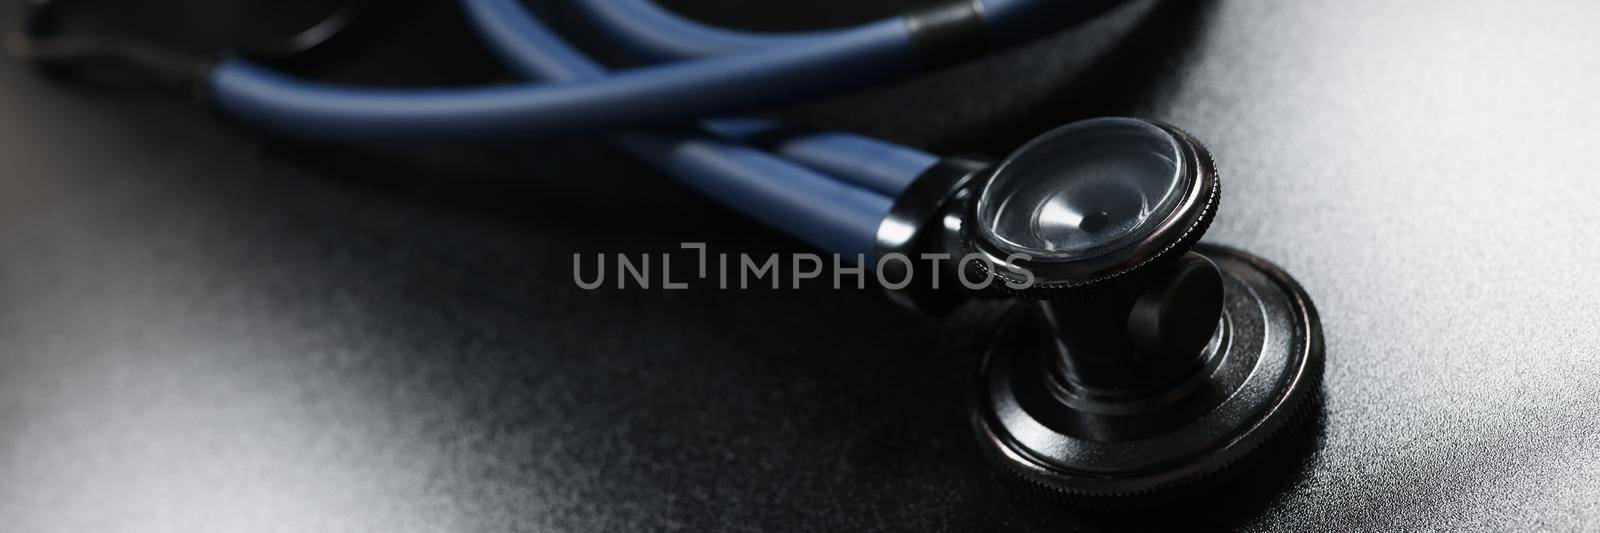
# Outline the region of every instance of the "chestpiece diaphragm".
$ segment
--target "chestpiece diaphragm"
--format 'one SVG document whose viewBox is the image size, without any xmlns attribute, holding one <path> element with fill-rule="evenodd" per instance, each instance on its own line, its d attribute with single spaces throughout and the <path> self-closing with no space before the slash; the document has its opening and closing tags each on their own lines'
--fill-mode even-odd
<svg viewBox="0 0 1600 533">
<path fill-rule="evenodd" d="M 969 218 L 966 238 L 972 251 L 988 254 L 1000 264 L 995 273 L 1008 278 L 1023 277 L 1022 269 L 1044 289 L 1086 288 L 1112 277 L 1126 276 L 1161 255 L 1181 255 L 1204 231 L 1216 204 L 1216 177 L 1208 154 L 1182 131 L 1156 122 L 1129 118 L 1099 118 L 1072 123 L 1049 132 L 1022 146 L 999 165 L 979 191 Z"/>
</svg>

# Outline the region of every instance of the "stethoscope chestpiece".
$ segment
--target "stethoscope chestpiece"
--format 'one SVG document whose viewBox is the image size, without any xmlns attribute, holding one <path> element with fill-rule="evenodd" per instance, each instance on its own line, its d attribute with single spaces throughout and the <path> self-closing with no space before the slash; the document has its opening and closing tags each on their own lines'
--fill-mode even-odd
<svg viewBox="0 0 1600 533">
<path fill-rule="evenodd" d="M 968 202 L 962 237 L 967 252 L 986 256 L 974 266 L 1006 282 L 993 284 L 1018 303 L 986 344 L 972 410 L 974 425 L 988 454 L 1017 478 L 1071 503 L 1101 506 L 1155 502 L 1216 479 L 1285 434 L 1312 413 L 1323 365 L 1320 325 L 1307 295 L 1286 273 L 1259 258 L 1237 250 L 1197 243 L 1216 213 L 1220 192 L 1217 170 L 1209 152 L 1192 137 L 1174 127 L 1141 119 L 1105 118 L 1071 123 L 1024 145 L 996 167 Z"/>
<path fill-rule="evenodd" d="M 1207 151 L 1181 130 L 1163 124 L 1132 118 L 1099 118 L 1077 122 L 1055 129 L 1022 146 L 998 165 L 970 205 L 964 237 L 970 252 L 984 255 L 988 260 L 975 265 L 992 268 L 994 275 L 1011 283 L 997 285 L 1018 296 L 1037 299 L 1077 299 L 1131 285 L 1169 265 L 1197 242 L 1214 217 L 1220 192 L 1214 165 Z"/>
</svg>

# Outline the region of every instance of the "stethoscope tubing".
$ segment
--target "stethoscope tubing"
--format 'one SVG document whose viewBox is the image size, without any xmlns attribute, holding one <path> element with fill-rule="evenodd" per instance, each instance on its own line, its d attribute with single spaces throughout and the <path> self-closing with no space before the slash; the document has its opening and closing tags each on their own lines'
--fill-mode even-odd
<svg viewBox="0 0 1600 533">
<path fill-rule="evenodd" d="M 939 161 L 935 155 L 858 134 L 823 131 L 782 136 L 769 147 L 774 153 L 854 185 L 879 192 L 887 197 L 897 197 L 913 179 Z M 482 37 L 520 74 L 531 80 L 552 80 L 567 82 L 606 75 L 606 70 L 537 22 L 539 29 L 530 28 L 528 10 L 514 2 L 462 2 L 462 6 Z M 778 123 L 760 118 L 718 118 L 700 122 L 703 129 L 731 141 L 746 142 L 782 128 Z"/>
<path fill-rule="evenodd" d="M 462 0 L 471 21 L 506 63 L 528 79 L 560 82 L 485 87 L 400 89 L 346 86 L 295 79 L 244 59 L 224 59 L 210 71 L 210 100 L 226 114 L 246 122 L 307 137 L 377 139 L 532 135 L 670 123 L 841 90 L 904 76 L 920 68 L 918 52 L 905 22 L 896 17 L 851 28 L 799 34 L 767 34 L 720 29 L 683 19 L 644 0 L 575 0 L 609 35 L 648 57 L 695 57 L 691 60 L 612 73 L 564 42 L 515 0 Z M 872 257 L 874 236 L 894 197 L 939 160 L 935 155 L 864 136 L 840 132 L 813 132 L 779 136 L 762 146 L 781 158 L 743 144 L 782 129 L 776 122 L 752 119 L 706 119 L 700 128 L 724 140 L 683 133 L 630 133 L 615 136 L 621 146 L 720 202 L 820 247 L 845 256 Z M 1027 27 L 1017 13 L 1073 3 L 1035 0 L 984 0 L 979 4 L 1006 40 L 1017 37 L 1004 26 Z"/>
<path fill-rule="evenodd" d="M 746 145 L 701 135 L 679 133 L 641 132 L 615 135 L 614 140 L 629 153 L 670 174 L 689 187 L 745 215 L 786 232 L 816 247 L 854 260 L 859 255 L 864 261 L 872 257 L 876 229 L 890 209 L 890 197 L 866 188 L 855 186 Z M 489 46 L 511 68 L 527 78 L 566 83 L 605 75 L 605 68 L 566 43 L 515 0 L 461 0 L 468 18 Z"/>
<path fill-rule="evenodd" d="M 573 5 L 612 39 L 637 57 L 661 61 L 690 59 L 776 47 L 792 46 L 834 37 L 843 30 L 834 29 L 805 32 L 759 32 L 728 29 L 704 24 L 663 9 L 650 0 L 570 0 Z M 1122 0 L 976 0 L 976 5 L 997 44 L 1005 45 L 1037 35 L 1047 27 L 1057 27 L 1091 17 Z M 904 24 L 903 16 L 892 19 Z"/>
<path fill-rule="evenodd" d="M 813 32 L 767 33 L 726 29 L 699 23 L 661 8 L 648 0 L 571 0 L 573 5 L 611 39 L 637 57 L 657 61 L 684 60 L 774 47 L 795 45 L 830 37 L 839 30 L 825 30 Z"/>
<path fill-rule="evenodd" d="M 874 24 L 842 32 L 838 36 L 793 47 L 782 47 L 676 63 L 647 66 L 567 83 L 531 84 L 453 88 L 377 88 L 331 84 L 295 79 L 243 59 L 224 59 L 211 72 L 211 92 L 215 105 L 226 113 L 250 123 L 307 137 L 381 139 L 532 135 L 607 130 L 644 124 L 664 124 L 729 113 L 859 87 L 908 75 L 917 69 L 916 56 L 900 24 Z"/>
</svg>

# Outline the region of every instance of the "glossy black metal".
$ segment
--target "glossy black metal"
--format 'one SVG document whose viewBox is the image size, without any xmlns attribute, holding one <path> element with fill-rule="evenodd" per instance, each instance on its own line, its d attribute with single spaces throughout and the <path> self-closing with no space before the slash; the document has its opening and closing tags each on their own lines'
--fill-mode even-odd
<svg viewBox="0 0 1600 533">
<path fill-rule="evenodd" d="M 957 277 L 961 251 L 961 227 L 966 204 L 972 193 L 971 189 L 992 167 L 991 163 L 981 159 L 965 157 L 945 157 L 914 180 L 896 200 L 878 229 L 875 260 L 880 271 L 880 278 L 897 284 L 902 280 L 910 280 L 901 288 L 884 287 L 890 300 L 915 310 L 935 315 L 945 314 L 965 299 L 965 289 Z"/>
<path fill-rule="evenodd" d="M 1145 283 L 1079 299 L 1038 301 L 1039 312 L 1048 322 L 1061 356 L 1056 371 L 1077 389 L 1096 391 L 1100 394 L 1117 394 L 1124 391 L 1140 392 L 1164 386 L 1188 372 L 1203 355 L 1202 351 L 1217 329 L 1223 306 L 1223 284 L 1217 267 L 1202 255 L 1190 252 L 1178 259 L 1173 267 L 1152 275 Z"/>
<path fill-rule="evenodd" d="M 963 232 L 968 251 L 984 256 L 988 260 L 975 264 L 977 268 L 988 268 L 997 278 L 1028 285 L 1026 289 L 1007 291 L 1019 296 L 1043 299 L 1081 298 L 1133 285 L 1153 273 L 1162 271 L 1197 242 L 1214 217 L 1220 192 L 1215 166 L 1210 153 L 1192 137 L 1178 128 L 1154 121 L 1138 120 L 1166 132 L 1178 151 L 1180 197 L 1171 211 L 1158 219 L 1135 241 L 1102 253 L 1073 257 L 1050 257 L 1042 250 L 1020 258 L 1015 250 L 1000 243 L 993 233 L 980 229 L 986 222 L 978 209 L 978 202 L 969 202 L 967 220 L 979 222 L 967 224 Z M 1027 155 L 1048 137 L 1048 133 L 1014 152 L 1007 162 Z M 996 194 L 992 189 L 998 179 L 991 179 L 979 195 Z M 1008 171 L 1005 162 L 995 173 L 996 178 Z M 1005 291 L 1006 284 L 996 284 Z"/>
<path fill-rule="evenodd" d="M 987 51 L 990 40 L 984 18 L 984 5 L 978 0 L 951 0 L 907 13 L 903 18 L 908 37 L 925 67 L 936 68 L 975 57 Z"/>
<path fill-rule="evenodd" d="M 1085 369 L 1071 366 L 1079 360 L 1060 341 L 1068 324 L 1037 306 L 1021 305 L 1002 323 L 986 350 L 977 383 L 972 420 L 987 453 L 1015 476 L 1071 504 L 1114 505 L 1161 501 L 1184 489 L 1211 479 L 1293 428 L 1306 414 L 1319 390 L 1323 364 L 1323 345 L 1318 317 L 1306 294 L 1286 273 L 1261 259 L 1238 250 L 1202 245 L 1196 250 L 1219 268 L 1226 296 L 1218 328 L 1185 371 L 1137 386 L 1135 381 L 1098 380 L 1093 386 L 1082 383 Z M 1138 357 L 1122 368 L 1141 368 Z"/>
<path fill-rule="evenodd" d="M 1100 505 L 1147 502 L 1216 476 L 1292 426 L 1318 389 L 1323 359 L 1320 326 L 1307 296 L 1286 273 L 1243 251 L 1196 244 L 1215 214 L 1220 188 L 1212 156 L 1196 140 L 1172 126 L 1122 119 L 1102 119 L 1062 128 L 1022 147 L 997 169 L 970 204 L 964 232 L 968 249 L 987 257 L 998 278 L 1034 280 L 1036 287 L 1005 291 L 1023 298 L 986 347 L 972 408 L 973 421 L 985 449 L 1006 471 L 1071 503 Z M 1060 162 L 1053 158 L 1078 158 L 1089 163 Z"/>
<path fill-rule="evenodd" d="M 1202 255 L 1191 252 L 1179 258 L 1173 266 L 1145 283 L 1130 308 L 1126 324 L 1129 337 L 1133 344 L 1145 352 L 1171 357 L 1180 357 L 1198 352 L 1213 334 L 1221 314 L 1224 294 L 1221 275 L 1216 265 Z"/>
</svg>

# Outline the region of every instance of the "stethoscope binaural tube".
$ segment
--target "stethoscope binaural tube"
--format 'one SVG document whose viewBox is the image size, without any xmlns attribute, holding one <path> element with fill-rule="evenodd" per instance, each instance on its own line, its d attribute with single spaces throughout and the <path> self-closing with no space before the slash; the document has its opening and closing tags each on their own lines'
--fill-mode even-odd
<svg viewBox="0 0 1600 533">
<path fill-rule="evenodd" d="M 801 48 L 767 51 L 635 69 L 585 81 L 560 84 L 527 84 L 458 88 L 383 88 L 350 86 L 299 80 L 243 59 L 223 59 L 210 73 L 208 90 L 215 105 L 226 114 L 251 124 L 311 138 L 403 139 L 533 135 L 598 131 L 642 124 L 659 124 L 742 110 L 849 89 L 910 74 L 913 66 L 902 36 L 887 28 L 867 28 L 839 39 Z"/>
<path fill-rule="evenodd" d="M 853 186 L 745 145 L 683 133 L 638 132 L 615 135 L 613 140 L 632 154 L 673 175 L 688 186 L 748 216 L 782 230 L 824 250 L 850 258 L 871 257 L 875 230 L 891 206 L 889 197 L 864 188 Z M 462 0 L 468 18 L 498 56 L 524 77 L 562 81 L 603 76 L 605 69 L 569 45 L 514 0 Z"/>
<path fill-rule="evenodd" d="M 201 88 L 210 102 L 227 117 L 298 136 L 315 138 L 428 139 L 491 135 L 502 136 L 581 131 L 675 121 L 788 100 L 902 76 L 925 66 L 935 51 L 989 34 L 969 31 L 986 19 L 966 16 L 943 26 L 913 15 L 813 35 L 785 46 L 767 46 L 747 52 L 610 73 L 564 44 L 552 32 L 512 28 L 529 15 L 517 2 L 464 0 L 467 11 L 498 12 L 500 17 L 477 17 L 484 35 L 501 35 L 496 48 L 526 75 L 568 83 L 459 88 L 384 88 L 338 85 L 298 79 L 241 57 L 225 58 L 203 69 Z M 872 257 L 874 231 L 905 187 L 934 166 L 939 159 L 916 150 L 852 134 L 819 132 L 784 135 L 781 127 L 759 121 L 704 120 L 702 128 L 736 143 L 720 143 L 679 133 L 621 135 L 622 143 L 711 197 L 825 249 L 847 256 Z M 1014 20 L 1001 5 L 1050 13 L 1059 4 L 1032 0 L 991 0 L 987 2 L 951 1 L 943 11 L 979 13 L 990 3 L 998 21 Z M 1010 30 L 1011 21 L 992 28 L 995 35 L 1032 35 Z M 761 148 L 773 151 L 788 161 L 767 155 Z M 929 46 L 929 35 L 942 39 Z M 524 33 L 520 43 L 511 34 Z"/>
<path fill-rule="evenodd" d="M 950 31 L 935 22 L 916 25 L 895 17 L 782 46 L 771 46 L 738 53 L 628 70 L 577 83 L 456 88 L 401 89 L 343 86 L 295 79 L 243 59 L 223 59 L 210 73 L 207 89 L 219 109 L 246 122 L 310 137 L 368 139 L 569 133 L 693 119 L 801 99 L 902 77 L 928 66 L 932 52 L 946 49 L 983 50 L 991 40 L 1009 42 L 1037 36 L 1044 30 L 1035 19 L 1013 15 L 1020 12 L 1053 13 L 1074 2 L 1012 0 L 996 4 L 993 16 L 947 24 L 964 28 L 978 24 L 977 30 Z M 1040 17 L 1057 27 L 1075 20 Z"/>
<path fill-rule="evenodd" d="M 572 0 L 573 4 L 613 40 L 641 58 L 657 60 L 680 60 L 802 44 L 832 37 L 842 30 L 834 29 L 804 32 L 761 32 L 727 29 L 700 23 L 662 8 L 649 0 Z M 1030 37 L 1041 23 L 1056 28 L 1091 18 L 1122 2 L 1122 0 L 1037 1 L 1031 0 L 966 0 L 938 5 L 934 9 L 961 6 L 976 23 L 985 27 L 986 40 L 992 44 L 1005 45 Z M 915 26 L 918 13 L 896 17 L 902 24 Z"/>
<path fill-rule="evenodd" d="M 728 140 L 749 144 L 770 140 L 768 149 L 781 156 L 844 181 L 894 198 L 908 183 L 939 160 L 935 155 L 860 135 L 840 132 L 816 132 L 791 135 L 783 134 L 781 125 L 770 119 L 718 118 L 699 121 L 706 131 Z M 566 81 L 604 77 L 606 69 L 569 45 L 518 3 L 497 1 L 462 1 L 461 6 L 480 35 L 508 67 L 530 80 Z"/>
</svg>

